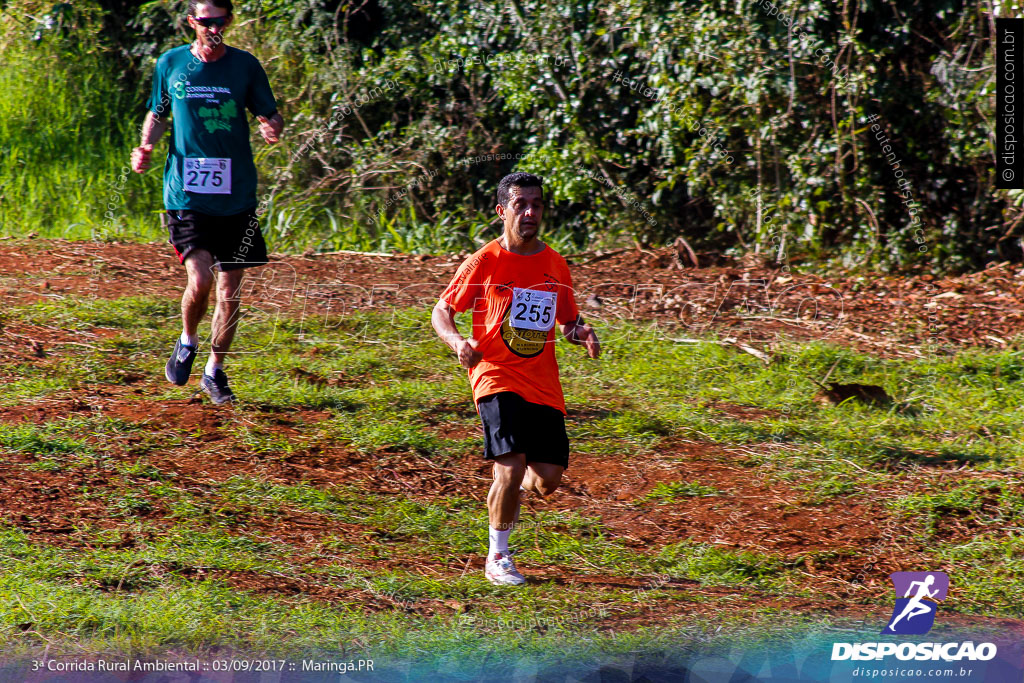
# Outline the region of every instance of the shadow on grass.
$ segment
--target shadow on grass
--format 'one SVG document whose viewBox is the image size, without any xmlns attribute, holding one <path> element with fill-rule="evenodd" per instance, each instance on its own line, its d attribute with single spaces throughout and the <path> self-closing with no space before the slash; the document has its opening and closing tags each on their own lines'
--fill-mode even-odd
<svg viewBox="0 0 1024 683">
<path fill-rule="evenodd" d="M 925 451 L 919 451 L 898 446 L 887 446 L 881 448 L 878 455 L 872 459 L 876 465 L 880 465 L 884 469 L 904 469 L 914 466 L 932 466 L 930 467 L 973 465 L 990 462 L 994 460 L 989 455 L 950 450 L 945 452 Z"/>
<path fill-rule="evenodd" d="M 591 587 L 598 586 L 606 588 L 616 588 L 640 591 L 640 592 L 653 590 L 662 591 L 688 591 L 701 586 L 699 581 L 675 577 L 668 581 L 664 581 L 656 577 L 647 580 L 636 582 L 627 582 L 604 577 L 598 578 L 583 575 L 576 577 L 547 577 L 542 576 L 527 576 L 527 583 L 533 585 L 555 584 L 555 585 L 578 588 L 582 586 Z"/>
<path fill-rule="evenodd" d="M 594 419 L 601 419 L 622 414 L 623 410 L 612 410 L 600 408 L 585 408 L 583 409 L 569 409 L 567 417 L 567 421 L 580 421 Z"/>
</svg>

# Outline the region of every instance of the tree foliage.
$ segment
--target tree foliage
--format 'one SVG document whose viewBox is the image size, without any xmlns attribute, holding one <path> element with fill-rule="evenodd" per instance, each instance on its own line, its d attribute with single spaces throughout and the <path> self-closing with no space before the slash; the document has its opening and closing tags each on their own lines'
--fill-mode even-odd
<svg viewBox="0 0 1024 683">
<path fill-rule="evenodd" d="M 420 249 L 462 249 L 490 235 L 497 179 L 515 169 L 542 174 L 551 200 L 547 229 L 564 242 L 592 246 L 626 243 L 661 244 L 683 237 L 696 248 L 765 253 L 773 258 L 838 260 L 846 265 L 934 264 L 943 269 L 963 269 L 1020 256 L 1018 207 L 994 189 L 992 11 L 977 0 L 901 3 L 894 0 L 805 1 L 775 6 L 767 0 L 559 0 L 451 0 L 368 0 L 361 5 L 333 0 L 240 0 L 229 41 L 254 52 L 266 65 L 289 127 L 284 145 L 259 152 L 270 229 L 281 245 L 352 243 Z M 119 33 L 112 52 L 138 77 L 125 87 L 144 88 L 157 53 L 182 41 L 182 0 L 157 0 L 139 6 L 120 5 L 135 33 Z"/>
</svg>

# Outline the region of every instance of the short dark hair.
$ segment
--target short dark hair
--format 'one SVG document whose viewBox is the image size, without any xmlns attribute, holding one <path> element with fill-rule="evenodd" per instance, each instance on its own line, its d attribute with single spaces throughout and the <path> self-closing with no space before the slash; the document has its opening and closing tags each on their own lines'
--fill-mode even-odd
<svg viewBox="0 0 1024 683">
<path fill-rule="evenodd" d="M 225 9 L 229 17 L 233 14 L 233 6 L 231 0 L 188 0 L 187 11 L 188 16 L 194 16 L 198 5 L 203 4 L 208 4 L 218 8 Z"/>
<path fill-rule="evenodd" d="M 500 205 L 507 206 L 510 199 L 510 187 L 515 186 L 520 188 L 531 187 L 536 187 L 541 188 L 541 195 L 543 199 L 543 186 L 542 181 L 539 177 L 529 173 L 521 172 L 515 172 L 502 178 L 498 185 L 497 194 L 497 200 Z"/>
</svg>

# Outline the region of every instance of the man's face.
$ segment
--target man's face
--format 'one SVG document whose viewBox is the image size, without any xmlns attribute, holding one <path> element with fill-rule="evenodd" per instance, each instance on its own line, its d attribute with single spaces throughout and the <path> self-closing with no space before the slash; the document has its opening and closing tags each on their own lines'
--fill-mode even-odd
<svg viewBox="0 0 1024 683">
<path fill-rule="evenodd" d="M 522 241 L 529 241 L 537 236 L 541 225 L 543 210 L 542 187 L 520 187 L 512 185 L 509 190 L 510 198 L 506 206 L 497 205 L 498 216 L 503 220 L 505 231 L 515 236 Z"/>
<path fill-rule="evenodd" d="M 214 47 L 223 40 L 223 31 L 230 25 L 232 18 L 224 8 L 217 7 L 211 4 L 205 3 L 197 5 L 194 16 L 188 16 L 189 25 L 195 30 L 197 39 L 203 47 Z M 214 25 L 205 26 L 202 20 L 209 20 L 223 19 L 225 23 L 221 26 Z"/>
</svg>

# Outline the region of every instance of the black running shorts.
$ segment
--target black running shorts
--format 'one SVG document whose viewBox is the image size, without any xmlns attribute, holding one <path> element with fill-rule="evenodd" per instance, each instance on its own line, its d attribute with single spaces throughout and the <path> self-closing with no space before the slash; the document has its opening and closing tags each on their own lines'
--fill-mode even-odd
<svg viewBox="0 0 1024 683">
<path fill-rule="evenodd" d="M 568 468 L 569 444 L 562 412 L 552 407 L 528 402 L 514 392 L 501 392 L 481 398 L 477 405 L 484 432 L 484 458 L 490 460 L 509 453 L 525 453 L 527 462 L 548 463 Z"/>
<path fill-rule="evenodd" d="M 268 263 L 266 246 L 255 210 L 228 216 L 217 216 L 186 210 L 168 210 L 163 216 L 170 235 L 170 241 L 182 264 L 192 250 L 201 249 L 210 252 L 222 271 L 252 267 Z"/>
</svg>

